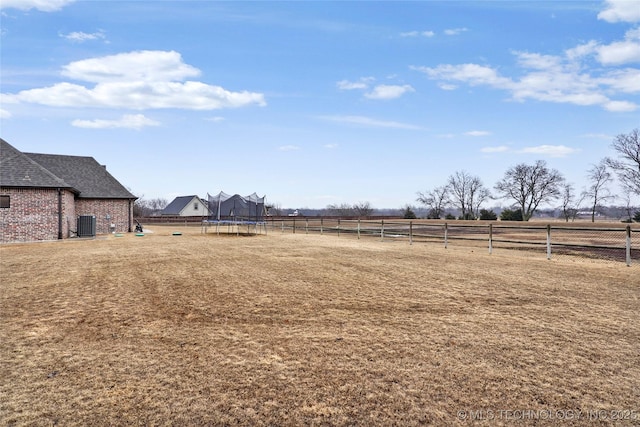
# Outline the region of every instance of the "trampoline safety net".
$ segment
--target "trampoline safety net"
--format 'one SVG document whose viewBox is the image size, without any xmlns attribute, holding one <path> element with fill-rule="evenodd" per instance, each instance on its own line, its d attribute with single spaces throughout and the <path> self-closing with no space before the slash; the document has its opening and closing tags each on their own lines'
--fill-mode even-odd
<svg viewBox="0 0 640 427">
<path fill-rule="evenodd" d="M 208 195 L 209 221 L 224 222 L 228 221 L 233 222 L 263 222 L 265 210 L 264 204 L 265 196 L 260 197 L 255 193 L 244 197 L 237 194 L 232 196 L 222 192 L 216 195 Z"/>
</svg>

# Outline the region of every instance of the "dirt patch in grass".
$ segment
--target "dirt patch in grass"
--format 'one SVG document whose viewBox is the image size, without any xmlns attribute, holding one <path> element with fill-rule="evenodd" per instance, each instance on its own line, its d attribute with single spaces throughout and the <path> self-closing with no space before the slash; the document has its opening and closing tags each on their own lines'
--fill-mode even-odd
<svg viewBox="0 0 640 427">
<path fill-rule="evenodd" d="M 527 425 L 613 425 L 619 409 L 626 425 L 640 425 L 640 282 L 637 269 L 618 264 L 488 254 L 469 248 L 442 249 L 436 245 L 395 243 L 330 236 L 282 234 L 247 236 L 200 234 L 200 228 L 157 227 L 144 236 L 128 235 L 95 240 L 8 245 L 0 247 L 0 422 L 7 425 L 473 425 L 472 417 L 492 418 L 490 424 Z"/>
</svg>

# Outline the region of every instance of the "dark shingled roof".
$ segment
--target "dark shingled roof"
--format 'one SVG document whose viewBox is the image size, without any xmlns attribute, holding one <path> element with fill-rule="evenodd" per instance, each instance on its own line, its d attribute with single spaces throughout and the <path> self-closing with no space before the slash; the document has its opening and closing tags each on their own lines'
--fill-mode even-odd
<svg viewBox="0 0 640 427">
<path fill-rule="evenodd" d="M 197 198 L 196 194 L 189 196 L 183 196 L 177 197 L 168 205 L 162 210 L 161 215 L 179 215 L 182 210 L 195 198 Z"/>
<path fill-rule="evenodd" d="M 0 185 L 8 187 L 16 187 L 67 188 L 72 189 L 73 187 L 32 159 L 9 144 L 4 140 L 0 138 Z"/>
<path fill-rule="evenodd" d="M 1 186 L 30 187 L 53 187 L 70 188 L 76 191 L 80 198 L 99 198 L 132 199 L 136 198 L 109 173 L 104 166 L 100 165 L 94 158 L 90 157 L 30 153 L 22 153 L 0 138 L 2 153 L 0 157 Z M 24 179 L 25 172 L 29 175 L 29 180 Z"/>
</svg>

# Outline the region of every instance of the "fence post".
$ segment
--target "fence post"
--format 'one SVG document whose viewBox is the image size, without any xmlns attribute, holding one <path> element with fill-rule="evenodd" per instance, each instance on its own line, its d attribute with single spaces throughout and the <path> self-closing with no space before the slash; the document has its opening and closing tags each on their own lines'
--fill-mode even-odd
<svg viewBox="0 0 640 427">
<path fill-rule="evenodd" d="M 627 224 L 626 231 L 626 264 L 627 266 L 631 266 L 631 226 Z"/>
<path fill-rule="evenodd" d="M 308 227 L 309 225 L 308 218 L 305 218 L 305 234 L 308 234 Z"/>
<path fill-rule="evenodd" d="M 412 239 L 413 223 L 414 222 L 410 221 L 409 226 L 409 242 L 411 246 L 412 244 Z"/>
<path fill-rule="evenodd" d="M 296 234 L 296 220 L 294 216 L 293 221 L 293 234 Z"/>
<path fill-rule="evenodd" d="M 444 245 L 445 249 L 447 249 L 448 243 L 448 225 L 445 221 L 444 228 Z"/>
<path fill-rule="evenodd" d="M 285 222 L 283 218 L 281 221 L 281 229 L 282 233 L 284 233 L 284 229 L 285 225 L 284 222 Z"/>
<path fill-rule="evenodd" d="M 381 220 L 381 241 L 383 241 L 384 237 L 384 220 Z"/>
<path fill-rule="evenodd" d="M 360 221 L 361 221 L 359 217 L 357 225 L 357 236 L 359 240 L 360 238 Z"/>
<path fill-rule="evenodd" d="M 493 233 L 492 224 L 489 224 L 489 254 L 492 254 L 492 237 Z"/>
<path fill-rule="evenodd" d="M 321 217 L 320 222 L 320 233 L 322 236 L 323 232 L 323 217 Z"/>
<path fill-rule="evenodd" d="M 340 218 L 338 218 L 338 223 L 337 228 L 338 238 L 340 235 Z"/>
<path fill-rule="evenodd" d="M 547 256 L 547 260 L 550 260 L 551 258 L 551 226 L 549 223 L 547 226 L 546 240 Z"/>
</svg>

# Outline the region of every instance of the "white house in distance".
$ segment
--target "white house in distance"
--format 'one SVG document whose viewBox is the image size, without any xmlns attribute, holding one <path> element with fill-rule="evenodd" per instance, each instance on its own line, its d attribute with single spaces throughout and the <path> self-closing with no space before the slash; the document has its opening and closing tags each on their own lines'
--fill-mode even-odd
<svg viewBox="0 0 640 427">
<path fill-rule="evenodd" d="M 191 195 L 189 196 L 183 196 L 177 197 L 168 205 L 162 210 L 161 215 L 164 216 L 181 216 L 185 217 L 192 216 L 208 216 L 209 214 L 208 204 L 199 197 L 195 195 Z"/>
</svg>

